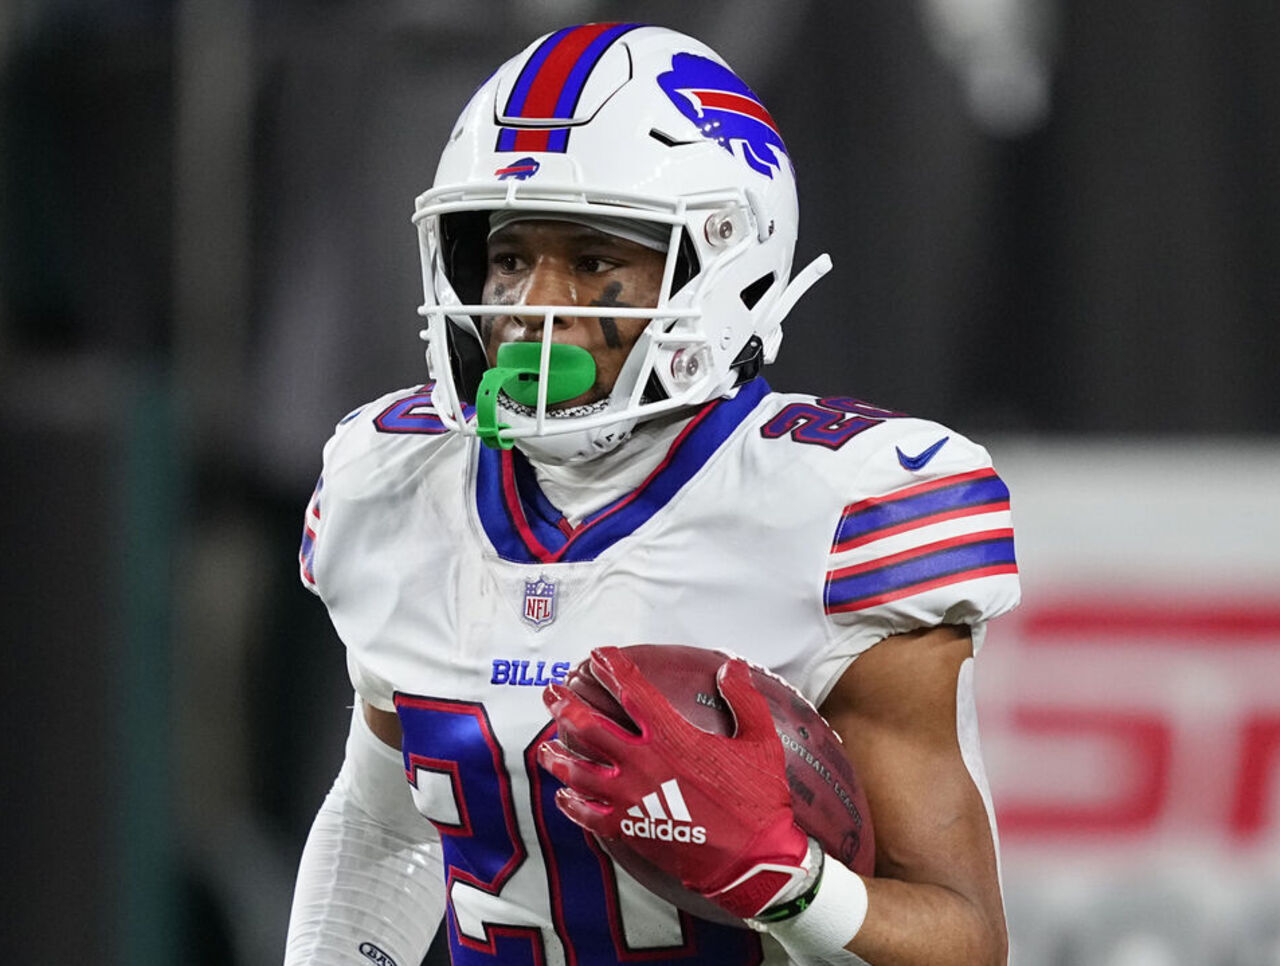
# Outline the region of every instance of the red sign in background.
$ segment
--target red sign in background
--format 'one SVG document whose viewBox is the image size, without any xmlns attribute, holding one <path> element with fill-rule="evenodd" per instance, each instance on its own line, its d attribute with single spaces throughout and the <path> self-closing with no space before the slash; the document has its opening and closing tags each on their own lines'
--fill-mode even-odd
<svg viewBox="0 0 1280 966">
<path fill-rule="evenodd" d="M 1140 837 L 1170 832 L 1245 846 L 1264 838 L 1280 816 L 1280 605 L 1252 599 L 1189 600 L 1171 597 L 1119 602 L 1108 596 L 1075 595 L 1024 608 L 992 627 L 980 671 L 1001 663 L 998 691 L 984 690 L 984 709 L 991 712 L 989 760 L 1002 833 L 1008 843 L 1023 839 Z"/>
<path fill-rule="evenodd" d="M 1280 596 L 1259 588 L 1228 593 L 1201 586 L 1119 594 L 1114 586 L 1031 596 L 1018 611 L 992 624 L 977 668 L 984 745 L 1000 828 L 1015 963 L 1044 961 L 1139 966 L 1169 962 L 1280 964 L 1280 608 Z"/>
</svg>

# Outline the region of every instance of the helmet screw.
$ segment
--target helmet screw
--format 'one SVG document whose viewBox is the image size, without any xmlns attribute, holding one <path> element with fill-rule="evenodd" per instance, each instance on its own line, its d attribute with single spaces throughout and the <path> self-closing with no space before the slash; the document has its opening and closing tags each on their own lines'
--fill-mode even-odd
<svg viewBox="0 0 1280 966">
<path fill-rule="evenodd" d="M 701 347 L 696 349 L 680 349 L 673 355 L 671 363 L 671 373 L 677 385 L 681 387 L 685 387 L 692 384 L 699 374 L 704 365 L 710 362 L 706 349 Z"/>
<path fill-rule="evenodd" d="M 705 232 L 708 242 L 716 248 L 722 248 L 732 243 L 741 230 L 745 230 L 746 226 L 744 213 L 735 208 L 729 208 L 710 214 L 705 224 Z"/>
</svg>

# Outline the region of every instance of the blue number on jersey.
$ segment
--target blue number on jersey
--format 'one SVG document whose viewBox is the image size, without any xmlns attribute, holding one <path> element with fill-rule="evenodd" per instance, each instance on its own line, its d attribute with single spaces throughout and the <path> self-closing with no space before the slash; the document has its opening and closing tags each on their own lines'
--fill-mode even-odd
<svg viewBox="0 0 1280 966">
<path fill-rule="evenodd" d="M 764 438 L 774 439 L 789 436 L 795 442 L 806 444 L 821 445 L 830 449 L 838 449 L 858 434 L 881 423 L 887 418 L 899 417 L 901 413 L 874 406 L 851 397 L 823 397 L 812 404 L 796 403 L 788 405 L 760 429 Z"/>
<path fill-rule="evenodd" d="M 495 896 L 529 856 L 516 821 L 509 773 L 482 703 L 396 694 L 395 702 L 403 728 L 403 753 L 411 783 L 422 769 L 449 775 L 459 820 L 452 824 L 433 820 L 442 836 L 449 903 L 448 928 L 454 966 L 492 966 L 496 963 L 545 963 L 543 936 L 538 928 L 485 922 L 483 937 L 467 936 L 459 929 L 451 886 L 460 880 Z M 709 922 L 680 912 L 683 943 L 674 947 L 633 949 L 628 947 L 614 866 L 592 837 L 568 820 L 553 803 L 559 783 L 536 765 L 536 747 L 555 733 L 550 722 L 523 750 L 524 777 L 529 781 L 534 827 L 545 861 L 546 880 L 555 932 L 562 940 L 569 966 L 607 966 L 643 960 L 646 964 L 750 966 L 763 958 L 758 937 L 752 932 Z"/>
</svg>

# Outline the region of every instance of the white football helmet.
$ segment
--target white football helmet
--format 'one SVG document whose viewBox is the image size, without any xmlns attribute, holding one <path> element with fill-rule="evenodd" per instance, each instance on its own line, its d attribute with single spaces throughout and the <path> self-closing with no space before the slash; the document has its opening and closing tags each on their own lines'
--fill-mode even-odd
<svg viewBox="0 0 1280 966">
<path fill-rule="evenodd" d="M 565 28 L 539 39 L 497 70 L 474 94 L 449 137 L 431 189 L 416 199 L 414 221 L 418 226 L 424 278 L 427 353 L 435 407 L 447 427 L 505 447 L 517 441 L 528 454 L 559 461 L 591 458 L 626 439 L 637 421 L 732 393 L 777 355 L 782 321 L 802 293 L 831 267 L 823 254 L 794 279 L 790 278 L 799 213 L 793 169 L 774 122 L 757 97 L 710 47 L 667 28 L 627 24 L 590 24 Z M 480 336 L 479 317 L 511 314 L 511 305 L 482 304 L 489 216 L 497 209 L 643 221 L 671 227 L 666 266 L 656 309 L 543 305 L 522 307 L 521 315 L 545 315 L 535 394 L 527 386 L 522 406 L 501 389 L 507 376 L 484 380 L 503 422 L 495 423 L 493 401 L 474 414 L 483 375 L 492 368 Z M 555 411 L 552 318 L 565 316 L 650 318 L 607 399 L 591 406 Z"/>
</svg>

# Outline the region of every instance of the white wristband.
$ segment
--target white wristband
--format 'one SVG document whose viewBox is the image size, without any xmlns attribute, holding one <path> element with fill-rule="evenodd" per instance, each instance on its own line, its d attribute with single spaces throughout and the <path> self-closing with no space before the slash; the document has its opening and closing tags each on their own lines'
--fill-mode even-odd
<svg viewBox="0 0 1280 966">
<path fill-rule="evenodd" d="M 807 966 L 842 966 L 864 962 L 844 948 L 861 929 L 868 910 L 868 893 L 863 879 L 836 859 L 828 855 L 825 860 L 822 880 L 815 899 L 804 911 L 793 917 L 777 923 L 765 925 L 763 929 L 783 946 L 792 961 Z"/>
</svg>

